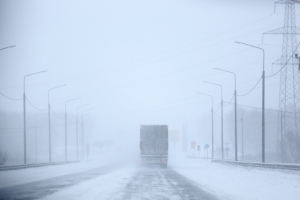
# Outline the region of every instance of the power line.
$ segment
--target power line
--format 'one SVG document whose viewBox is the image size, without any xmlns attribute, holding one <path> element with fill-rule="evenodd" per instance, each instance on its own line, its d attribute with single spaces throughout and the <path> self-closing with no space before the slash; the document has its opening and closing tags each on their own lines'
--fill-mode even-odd
<svg viewBox="0 0 300 200">
<path fill-rule="evenodd" d="M 116 89 L 132 85 L 136 85 L 140 83 L 154 79 L 160 78 L 165 76 L 168 75 L 190 68 L 192 68 L 206 64 L 207 64 L 216 60 L 217 60 L 233 55 L 237 54 L 235 52 L 234 54 L 230 54 L 217 59 L 215 59 L 196 65 L 191 66 L 187 68 L 179 70 L 173 72 L 167 73 L 154 77 L 149 78 L 144 80 L 138 81 L 132 83 L 126 84 L 122 84 L 122 85 L 109 88 L 86 93 L 84 94 L 80 94 L 80 96 L 83 96 L 91 94 L 95 94 L 99 92 L 108 91 L 113 90 L 111 89 Z M 197 80 L 203 78 L 215 75 L 220 73 L 217 72 L 217 73 L 210 74 L 199 77 L 192 79 L 188 79 L 184 81 L 181 81 L 174 83 L 166 85 L 160 86 L 146 90 L 136 91 L 138 92 L 132 92 L 114 95 L 110 96 L 103 97 L 100 99 L 103 99 L 118 96 L 128 95 L 137 93 L 144 92 L 151 90 L 161 89 L 162 88 L 171 86 L 188 82 Z M 238 69 L 253 65 L 262 61 L 258 61 L 256 62 L 255 62 L 238 67 L 232 68 L 233 69 Z M 238 53 L 246 51 L 249 51 L 247 50 L 242 50 L 244 51 L 239 51 Z M 241 82 L 243 83 L 250 82 L 248 81 L 244 81 L 246 82 Z M 274 59 L 272 58 L 271 58 L 267 60 Z M 225 89 L 228 88 L 230 87 L 225 87 Z M 254 80 L 256 79 L 252 79 L 250 81 Z M 38 102 L 41 103 L 41 102 L 42 101 Z"/>
<path fill-rule="evenodd" d="M 280 72 L 288 63 L 293 56 L 295 56 L 295 54 L 300 44 L 300 42 L 299 42 L 294 51 L 290 57 L 282 67 L 274 74 L 270 76 L 266 77 L 267 78 L 273 77 L 274 76 Z"/>
<path fill-rule="evenodd" d="M 23 98 L 17 99 L 11 98 L 1 93 L 0 93 L 2 96 L 8 99 L 13 100 L 23 100 Z"/>
<path fill-rule="evenodd" d="M 58 118 L 63 119 L 65 117 L 61 117 L 56 114 L 50 106 L 50 109 L 54 115 Z"/>
<path fill-rule="evenodd" d="M 33 107 L 38 110 L 42 111 L 46 111 L 48 109 L 42 109 L 38 108 L 31 103 L 26 96 L 26 101 Z"/>
<path fill-rule="evenodd" d="M 250 91 L 242 95 L 236 95 L 239 96 L 245 96 L 252 92 L 256 87 L 261 80 L 262 78 L 262 76 Z"/>
<path fill-rule="evenodd" d="M 25 128 L 3 128 L 1 129 L 0 130 L 1 131 L 6 131 L 15 130 L 15 131 L 19 130 L 23 130 Z M 28 130 L 29 130 L 37 128 L 38 129 L 44 128 L 48 128 L 50 126 L 40 126 L 36 127 L 29 127 L 25 129 Z M 50 127 L 62 127 L 66 125 L 64 124 L 62 125 L 53 125 Z M 70 125 L 76 125 L 76 123 L 71 123 L 73 124 L 67 124 Z"/>
<path fill-rule="evenodd" d="M 77 122 L 73 122 L 70 120 L 69 119 L 67 116 L 67 121 L 70 121 L 68 122 L 72 124 L 73 123 L 77 124 L 75 123 Z"/>
<path fill-rule="evenodd" d="M 234 122 L 236 121 L 227 120 L 223 118 L 224 121 L 230 122 Z M 222 117 L 216 114 L 215 115 L 220 118 Z"/>
<path fill-rule="evenodd" d="M 260 110 L 263 108 L 252 106 L 240 104 L 236 104 L 239 106 L 252 108 L 256 109 L 260 109 Z M 293 112 L 283 111 L 272 109 L 264 109 L 266 110 L 278 112 L 284 112 L 291 113 L 295 113 Z M 229 103 L 232 104 L 233 106 L 233 103 Z"/>
<path fill-rule="evenodd" d="M 216 111 L 213 112 L 216 113 L 221 107 L 221 103 Z"/>
<path fill-rule="evenodd" d="M 209 45 L 191 51 L 178 54 L 170 56 L 166 58 L 160 59 L 139 65 L 127 67 L 128 68 L 122 68 L 118 71 L 123 70 L 128 70 L 126 69 L 152 64 L 161 61 L 171 58 L 183 55 L 201 50 L 205 49 L 212 46 L 226 42 L 231 41 L 234 39 L 245 36 L 264 29 L 278 24 L 280 23 L 276 23 L 269 26 L 263 27 L 265 28 L 258 29 L 254 31 L 234 37 L 231 38 L 226 40 Z M 121 67 L 114 67 L 114 68 L 103 70 L 99 71 L 99 72 L 95 72 L 90 75 L 86 76 L 88 77 L 91 76 L 95 76 L 96 74 L 97 73 L 108 71 L 109 71 L 120 68 Z M 261 20 L 268 17 L 272 16 L 274 14 L 272 14 L 257 20 L 251 23 Z M 20 86 L 14 86 L 16 87 L 0 88 L 1 89 L 5 89 L 22 87 Z M 61 79 L 55 82 L 66 80 L 71 80 L 75 78 L 70 78 L 68 79 Z M 214 36 L 207 39 L 202 40 L 196 43 L 198 43 L 213 38 Z M 44 82 L 46 83 L 41 83 L 43 84 L 47 84 L 52 82 Z M 218 36 L 223 34 L 227 32 L 226 31 L 225 32 L 218 35 L 215 36 Z M 241 27 L 235 28 L 237 29 L 243 27 L 242 25 Z M 81 77 L 81 74 L 80 76 L 76 76 L 76 78 L 79 77 Z M 170 52 L 174 51 L 173 49 L 172 51 L 168 51 Z M 151 57 L 155 57 L 157 56 L 153 56 Z M 128 65 L 130 64 L 126 64 L 124 65 Z M 191 45 L 186 45 L 189 46 Z M 33 84 L 36 85 L 38 84 Z M 229 30 L 228 32 L 230 32 Z M 163 54 L 165 54 L 164 52 Z M 160 55 L 159 53 L 158 55 Z M 39 85 L 41 85 L 40 83 Z M 31 86 L 30 84 L 29 86 Z"/>
<path fill-rule="evenodd" d="M 227 105 L 222 104 L 225 106 L 228 106 L 230 104 L 234 97 L 234 94 L 231 99 Z M 224 100 L 224 102 L 225 102 L 225 101 Z"/>
</svg>

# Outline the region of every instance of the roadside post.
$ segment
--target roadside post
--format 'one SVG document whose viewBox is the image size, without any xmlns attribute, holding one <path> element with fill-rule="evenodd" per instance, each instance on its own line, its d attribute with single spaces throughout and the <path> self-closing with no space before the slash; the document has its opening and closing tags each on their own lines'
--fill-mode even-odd
<svg viewBox="0 0 300 200">
<path fill-rule="evenodd" d="M 201 146 L 199 145 L 197 145 L 198 157 L 200 157 L 200 155 L 199 155 L 201 150 Z"/>
<path fill-rule="evenodd" d="M 228 160 L 229 147 L 228 148 L 229 143 L 225 143 L 226 147 L 225 148 L 227 158 Z"/>
<path fill-rule="evenodd" d="M 194 157 L 195 155 L 194 154 L 196 153 L 194 153 L 196 146 L 196 142 L 191 142 L 192 155 L 190 155 Z"/>
<path fill-rule="evenodd" d="M 229 148 L 227 146 L 225 149 L 227 156 L 227 160 L 228 158 L 228 154 Z"/>
<path fill-rule="evenodd" d="M 207 154 L 207 160 L 208 158 L 208 151 L 209 145 L 207 144 L 206 143 L 205 147 Z"/>
</svg>

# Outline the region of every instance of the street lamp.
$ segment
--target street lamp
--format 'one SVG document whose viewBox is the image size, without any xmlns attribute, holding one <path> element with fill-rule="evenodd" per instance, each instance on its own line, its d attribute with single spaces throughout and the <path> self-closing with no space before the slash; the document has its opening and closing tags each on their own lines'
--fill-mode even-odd
<svg viewBox="0 0 300 200">
<path fill-rule="evenodd" d="M 212 115 L 212 159 L 214 159 L 214 136 L 213 125 L 214 127 L 213 120 L 213 96 L 206 94 L 198 92 L 198 94 L 205 95 L 205 96 L 209 96 L 211 98 L 212 102 L 212 107 L 211 111 Z"/>
<path fill-rule="evenodd" d="M 51 131 L 50 116 L 50 91 L 61 87 L 66 86 L 66 84 L 65 84 L 63 85 L 62 85 L 52 88 L 48 90 L 48 116 L 49 132 L 49 162 L 52 162 L 51 153 Z"/>
<path fill-rule="evenodd" d="M 78 109 L 85 106 L 90 105 L 88 104 L 83 104 L 85 105 L 78 106 L 76 109 L 76 135 L 77 149 L 77 155 L 76 156 L 78 162 L 79 147 L 78 144 Z"/>
<path fill-rule="evenodd" d="M 17 46 L 15 45 L 11 45 L 13 46 L 8 46 L 0 49 L 1 50 L 2 50 L 9 48 L 13 48 Z"/>
<path fill-rule="evenodd" d="M 242 116 L 241 120 L 242 126 L 242 158 L 244 161 L 244 124 L 243 111 L 243 107 L 241 107 L 242 109 Z"/>
<path fill-rule="evenodd" d="M 25 91 L 26 81 L 26 77 L 34 75 L 41 73 L 48 72 L 46 71 L 40 71 L 35 73 L 34 73 L 26 75 L 25 77 L 24 75 L 23 82 L 23 106 L 24 122 L 24 164 L 27 164 L 26 153 L 27 148 L 26 145 L 26 98 Z M 5 47 L 8 48 L 10 47 Z"/>
<path fill-rule="evenodd" d="M 67 162 L 67 104 L 68 102 L 80 99 L 81 98 L 75 98 L 73 99 L 67 100 L 65 103 L 65 162 Z"/>
<path fill-rule="evenodd" d="M 45 113 L 38 115 L 35 117 L 35 158 L 36 156 L 35 160 L 36 158 L 36 164 L 37 162 L 37 118 L 41 116 L 47 114 Z"/>
<path fill-rule="evenodd" d="M 217 68 L 213 68 L 213 69 L 218 70 L 225 72 L 230 73 L 234 75 L 235 85 L 234 95 L 235 97 L 235 161 L 239 160 L 238 159 L 237 154 L 237 106 L 236 95 L 237 97 L 236 88 L 236 74 L 233 72 Z"/>
<path fill-rule="evenodd" d="M 83 115 L 83 118 L 85 117 L 84 116 L 89 115 L 92 113 L 87 113 Z M 83 121 L 83 128 L 82 126 L 83 130 L 82 128 L 84 134 L 84 120 Z M 87 154 L 87 159 L 90 157 L 88 155 L 90 154 Z M 83 136 L 84 138 L 84 135 Z M 83 153 L 83 155 L 84 155 L 84 154 Z"/>
<path fill-rule="evenodd" d="M 261 50 L 263 53 L 263 64 L 262 81 L 262 163 L 266 162 L 265 161 L 265 71 L 264 67 L 265 63 L 265 53 L 264 49 L 263 49 L 259 47 L 255 46 L 240 42 L 235 42 L 238 44 L 240 44 L 248 46 Z"/>
<path fill-rule="evenodd" d="M 206 83 L 215 85 L 220 87 L 221 89 L 221 143 L 222 155 L 222 159 L 224 159 L 224 155 L 223 142 L 223 94 L 222 85 L 206 81 L 203 81 Z"/>
<path fill-rule="evenodd" d="M 81 121 L 82 121 L 81 126 L 82 124 L 82 130 L 81 128 L 82 132 L 82 141 L 81 139 L 82 143 L 81 145 L 82 147 L 82 160 L 84 161 L 85 156 L 84 155 L 84 120 L 83 116 L 84 118 L 84 113 L 88 112 L 89 111 L 95 109 L 93 108 L 89 109 L 88 109 L 82 112 Z"/>
</svg>

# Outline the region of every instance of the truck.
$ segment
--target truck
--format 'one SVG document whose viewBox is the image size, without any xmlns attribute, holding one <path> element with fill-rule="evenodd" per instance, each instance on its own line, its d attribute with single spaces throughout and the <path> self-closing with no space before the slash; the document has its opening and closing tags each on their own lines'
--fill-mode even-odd
<svg viewBox="0 0 300 200">
<path fill-rule="evenodd" d="M 150 165 L 159 165 L 162 167 L 167 167 L 168 159 L 168 126 L 166 125 L 141 125 L 140 128 L 140 153 L 141 163 L 143 166 Z"/>
</svg>

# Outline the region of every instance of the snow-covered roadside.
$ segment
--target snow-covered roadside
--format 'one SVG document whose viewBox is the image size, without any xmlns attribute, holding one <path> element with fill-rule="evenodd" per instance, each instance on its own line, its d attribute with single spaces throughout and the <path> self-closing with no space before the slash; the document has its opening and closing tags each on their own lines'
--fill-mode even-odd
<svg viewBox="0 0 300 200">
<path fill-rule="evenodd" d="M 97 152 L 91 159 L 91 161 L 60 165 L 46 166 L 44 167 L 30 168 L 18 170 L 6 171 L 0 171 L 0 189 L 6 187 L 12 186 L 34 182 L 57 177 L 86 171 L 95 169 L 100 167 L 105 166 L 111 165 L 115 167 L 122 166 L 127 166 L 132 163 L 128 163 L 124 154 L 117 151 L 113 151 L 111 148 L 101 149 L 101 152 Z"/>
<path fill-rule="evenodd" d="M 48 166 L 35 168 L 30 168 L 18 170 L 6 171 L 0 171 L 0 188 L 23 184 L 42 180 L 61 176 L 85 171 L 97 168 L 105 165 L 104 164 L 103 162 L 89 162 L 87 163 L 76 163 L 61 165 Z"/>
<path fill-rule="evenodd" d="M 129 182 L 136 171 L 132 168 L 123 168 L 112 172 L 95 178 L 88 181 L 85 181 L 65 189 L 57 192 L 42 199 L 47 200 L 63 200 L 68 199 L 77 200 L 85 199 L 83 200 L 106 199 L 122 199 L 123 191 L 127 183 Z"/>
<path fill-rule="evenodd" d="M 187 178 L 197 183 L 205 190 L 215 195 L 221 199 L 240 200 L 283 200 L 281 199 L 290 200 L 296 200 L 300 199 L 300 172 L 288 172 L 265 169 L 258 169 L 227 165 L 215 163 L 212 163 L 208 160 L 189 158 L 174 159 L 170 158 L 170 167 Z"/>
</svg>

